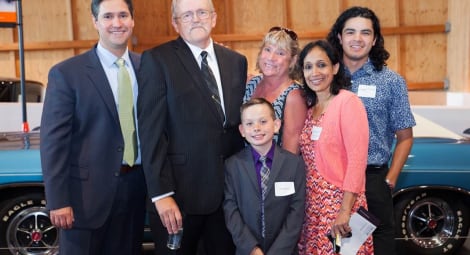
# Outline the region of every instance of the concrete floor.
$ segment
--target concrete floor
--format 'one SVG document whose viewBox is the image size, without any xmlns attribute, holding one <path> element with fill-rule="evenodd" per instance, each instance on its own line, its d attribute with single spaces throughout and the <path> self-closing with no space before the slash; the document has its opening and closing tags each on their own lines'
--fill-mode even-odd
<svg viewBox="0 0 470 255">
<path fill-rule="evenodd" d="M 463 248 L 461 249 L 457 255 L 469 255 L 470 253 L 470 238 L 467 237 L 467 239 L 465 243 Z"/>
<path fill-rule="evenodd" d="M 461 250 L 455 255 L 470 255 L 470 238 L 468 238 L 465 243 Z M 151 249 L 147 249 L 141 254 L 144 255 L 154 255 L 152 250 Z"/>
</svg>

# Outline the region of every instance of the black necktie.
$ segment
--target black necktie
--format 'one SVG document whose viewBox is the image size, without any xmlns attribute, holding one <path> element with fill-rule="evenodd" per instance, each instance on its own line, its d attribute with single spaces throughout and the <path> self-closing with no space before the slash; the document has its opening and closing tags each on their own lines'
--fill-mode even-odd
<svg viewBox="0 0 470 255">
<path fill-rule="evenodd" d="M 217 84 L 214 76 L 212 71 L 209 66 L 207 61 L 207 57 L 208 53 L 206 51 L 202 51 L 201 54 L 202 59 L 201 64 L 201 71 L 202 71 L 205 82 L 211 94 L 211 98 L 215 101 L 218 113 L 219 114 L 222 121 L 223 123 L 225 120 L 225 116 L 222 107 Z"/>
</svg>

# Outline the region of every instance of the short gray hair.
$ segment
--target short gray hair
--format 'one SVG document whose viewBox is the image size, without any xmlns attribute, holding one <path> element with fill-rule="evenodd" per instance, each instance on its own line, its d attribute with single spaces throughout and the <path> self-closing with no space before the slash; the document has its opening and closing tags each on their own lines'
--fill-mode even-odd
<svg viewBox="0 0 470 255">
<path fill-rule="evenodd" d="M 172 0 L 171 11 L 173 20 L 174 19 L 176 18 L 176 12 L 177 4 L 178 0 Z M 209 2 L 210 10 L 210 11 L 214 11 L 214 7 L 213 2 L 212 0 L 206 0 Z"/>
</svg>

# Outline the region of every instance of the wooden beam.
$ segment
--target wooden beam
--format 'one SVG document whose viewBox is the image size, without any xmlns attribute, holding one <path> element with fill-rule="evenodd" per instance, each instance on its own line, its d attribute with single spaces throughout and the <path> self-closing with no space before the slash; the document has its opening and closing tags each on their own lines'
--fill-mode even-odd
<svg viewBox="0 0 470 255">
<path fill-rule="evenodd" d="M 73 9 L 77 7 L 76 2 L 78 0 L 70 0 L 69 3 L 69 10 L 71 22 L 70 26 L 69 31 L 72 31 L 72 40 L 77 40 L 79 37 L 79 26 L 82 24 L 79 24 L 77 14 Z M 74 49 L 74 53 L 76 56 L 79 52 L 79 49 L 75 48 Z"/>
<path fill-rule="evenodd" d="M 34 42 L 25 43 L 25 50 L 29 51 L 40 50 L 80 49 L 89 48 L 96 44 L 97 40 L 73 40 L 69 41 Z M 408 26 L 392 27 L 387 27 L 382 29 L 382 33 L 385 35 L 399 35 L 416 34 L 439 33 L 445 33 L 446 31 L 445 24 L 441 25 Z M 264 34 L 233 34 L 213 35 L 214 40 L 218 42 L 233 42 L 256 41 L 262 40 Z M 140 40 L 138 47 L 143 48 L 149 48 L 147 46 L 151 47 L 176 38 L 173 36 L 163 36 L 151 41 Z M 302 32 L 297 33 L 300 39 L 324 39 L 329 31 L 323 30 L 324 31 Z M 17 43 L 2 43 L 0 46 L 0 52 L 9 51 L 17 51 L 18 47 Z"/>
<path fill-rule="evenodd" d="M 225 28 L 224 26 L 225 30 L 224 30 L 226 34 L 233 33 L 234 31 L 234 26 L 233 11 L 230 7 L 229 9 L 228 6 L 234 6 L 234 4 L 232 0 L 224 0 L 224 4 L 225 8 L 224 13 L 225 14 L 223 18 L 224 20 Z M 231 42 L 226 42 L 227 47 L 233 47 L 233 43 Z M 150 46 L 146 48 L 149 48 L 153 46 Z"/>
<path fill-rule="evenodd" d="M 388 27 L 382 29 L 382 34 L 385 35 L 405 35 L 418 34 L 439 33 L 445 33 L 446 31 L 446 26 L 445 24 L 439 25 L 441 24 L 437 25 L 430 25 L 410 26 Z"/>
<path fill-rule="evenodd" d="M 285 24 L 286 25 L 284 26 L 289 28 L 293 26 L 293 23 L 292 18 L 293 14 L 291 6 L 289 3 L 290 3 L 290 0 L 285 0 L 283 3 L 284 6 L 283 7 L 285 10 L 284 14 L 285 16 L 285 21 L 284 19 Z"/>
<path fill-rule="evenodd" d="M 407 38 L 398 35 L 397 40 L 397 49 L 398 47 L 397 60 L 398 66 L 396 71 L 400 74 L 406 77 L 407 73 L 406 62 L 407 58 L 406 45 Z M 405 21 L 404 20 L 404 12 L 403 1 L 405 0 L 397 0 L 396 3 L 397 3 L 397 7 L 396 9 L 397 13 L 398 21 L 396 25 L 400 26 L 404 25 Z"/>
<path fill-rule="evenodd" d="M 445 90 L 446 88 L 445 82 L 421 82 L 417 83 L 407 83 L 407 86 L 409 91 L 428 90 Z"/>
<path fill-rule="evenodd" d="M 449 20 L 452 25 L 452 32 L 447 35 L 447 72 L 450 85 L 449 90 L 453 92 L 470 92 L 470 33 L 469 29 L 470 19 L 470 1 L 456 0 L 449 0 Z"/>
<path fill-rule="evenodd" d="M 98 42 L 95 40 L 72 40 L 70 41 L 62 41 L 40 42 L 35 42 L 25 43 L 24 47 L 26 51 L 43 50 L 50 50 L 71 49 L 75 49 L 90 48 Z M 5 51 L 18 51 L 18 47 L 17 43 L 2 43 L 0 46 L 0 52 Z"/>
<path fill-rule="evenodd" d="M 445 23 L 441 25 L 432 25 L 414 26 L 410 26 L 390 27 L 382 28 L 382 35 L 398 35 L 417 34 L 440 33 L 446 33 L 446 28 Z M 234 42 L 255 41 L 259 41 L 263 39 L 264 34 L 235 34 L 213 35 L 214 40 L 220 42 Z M 324 39 L 330 30 L 319 30 L 321 31 L 303 32 L 297 32 L 299 39 Z M 148 41 L 144 39 L 139 42 L 139 47 L 146 46 L 154 46 L 170 40 L 174 39 L 174 37 L 160 37 L 156 40 Z"/>
</svg>

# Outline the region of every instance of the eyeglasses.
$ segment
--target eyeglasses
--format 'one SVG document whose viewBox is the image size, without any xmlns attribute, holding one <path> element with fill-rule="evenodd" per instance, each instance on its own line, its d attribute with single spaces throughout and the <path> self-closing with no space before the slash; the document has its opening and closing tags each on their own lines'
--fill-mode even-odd
<svg viewBox="0 0 470 255">
<path fill-rule="evenodd" d="M 293 41 L 294 39 L 294 41 L 298 39 L 298 37 L 297 35 L 293 30 L 286 28 L 278 26 L 274 26 L 276 27 L 272 27 L 269 31 L 270 32 L 278 31 L 282 31 L 288 34 Z"/>
<path fill-rule="evenodd" d="M 202 20 L 210 17 L 210 14 L 214 11 L 212 11 L 201 9 L 194 11 L 189 11 L 184 13 L 178 17 L 175 17 L 175 19 L 180 19 L 183 23 L 187 23 L 192 21 L 194 17 L 194 15 L 195 13 L 197 17 Z"/>
</svg>

